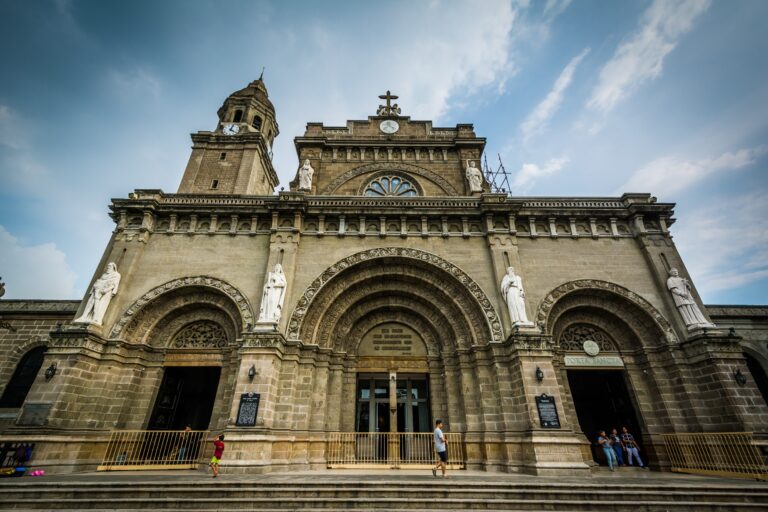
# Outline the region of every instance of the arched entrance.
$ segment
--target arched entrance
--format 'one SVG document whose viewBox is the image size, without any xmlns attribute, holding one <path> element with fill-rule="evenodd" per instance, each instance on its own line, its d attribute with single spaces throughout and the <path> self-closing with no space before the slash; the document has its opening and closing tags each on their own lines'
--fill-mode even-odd
<svg viewBox="0 0 768 512">
<path fill-rule="evenodd" d="M 194 430 L 219 429 L 226 427 L 239 360 L 237 342 L 248 318 L 252 319 L 250 306 L 242 295 L 230 285 L 211 277 L 191 277 L 172 281 L 149 292 L 126 311 L 115 328 L 119 337 L 129 342 L 146 344 L 154 354 L 159 354 L 143 374 L 144 383 L 138 387 L 140 391 L 126 413 L 133 423 L 150 430 L 181 430 L 188 425 Z"/>
<path fill-rule="evenodd" d="M 457 267 L 435 255 L 411 249 L 391 248 L 362 252 L 338 262 L 311 284 L 300 300 L 289 322 L 289 337 L 330 350 L 339 367 L 328 376 L 327 407 L 311 414 L 322 414 L 329 431 L 345 433 L 386 431 L 393 434 L 431 432 L 434 418 L 444 419 L 451 432 L 482 431 L 485 404 L 478 390 L 479 371 L 475 364 L 476 353 L 470 347 L 481 347 L 501 338 L 501 326 L 495 311 L 479 286 Z M 489 379 L 482 392 L 498 397 L 495 379 Z M 392 456 L 392 445 L 370 449 L 379 456 L 385 452 Z"/>
<path fill-rule="evenodd" d="M 669 325 L 653 307 L 637 295 L 615 284 L 597 281 L 580 281 L 563 285 L 549 294 L 538 313 L 538 318 L 544 321 L 546 330 L 552 333 L 556 346 L 554 363 L 563 389 L 563 405 L 569 415 L 576 419 L 585 442 L 582 452 L 585 459 L 605 463 L 604 455 L 597 445 L 597 431 L 626 427 L 640 443 L 643 461 L 658 460 L 653 434 L 664 432 L 671 428 L 671 421 L 661 396 L 660 378 L 664 385 L 675 379 L 664 370 L 652 367 L 649 360 L 669 351 L 668 341 L 674 340 L 674 334 Z"/>
<path fill-rule="evenodd" d="M 751 375 L 754 380 L 755 384 L 764 400 L 768 405 L 768 375 L 759 360 L 751 354 L 745 351 L 743 354 L 746 360 L 747 366 Z"/>
<path fill-rule="evenodd" d="M 27 351 L 21 358 L 17 365 L 11 378 L 7 383 L 0 399 L 0 407 L 15 408 L 21 407 L 29 392 L 42 365 L 45 353 L 47 350 L 47 346 L 39 346 Z"/>
</svg>

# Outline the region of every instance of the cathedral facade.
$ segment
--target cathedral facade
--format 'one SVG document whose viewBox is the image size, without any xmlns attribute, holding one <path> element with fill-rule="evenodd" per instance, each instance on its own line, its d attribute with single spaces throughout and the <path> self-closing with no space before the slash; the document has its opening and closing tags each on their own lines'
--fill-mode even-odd
<svg viewBox="0 0 768 512">
<path fill-rule="evenodd" d="M 0 315 L 14 330 L 0 330 L 5 355 L 0 380 L 10 390 L 26 354 L 35 351 L 36 367 L 22 400 L 3 400 L 2 437 L 35 440 L 38 459 L 58 472 L 97 466 L 111 431 L 201 429 L 227 434 L 226 467 L 249 472 L 328 467 L 330 440 L 335 433 L 428 433 L 441 418 L 449 435 L 457 435 L 466 468 L 533 473 L 586 471 L 594 464 L 596 431 L 626 424 L 636 435 L 652 465 L 664 469 L 670 465 L 662 435 L 689 432 L 768 432 L 768 414 L 763 387 L 768 351 L 765 341 L 767 310 L 719 307 L 716 319 L 701 302 L 672 239 L 675 206 L 641 192 L 618 197 L 516 197 L 492 191 L 479 168 L 486 141 L 468 123 L 443 128 L 403 115 L 389 91 L 373 116 L 337 127 L 312 122 L 295 141 L 299 168 L 288 190 L 279 189 L 270 149 L 279 132 L 276 113 L 261 78 L 225 99 L 214 130 L 194 133 L 192 152 L 177 193 L 139 189 L 109 205 L 116 227 L 82 302 L 0 301 Z M 258 407 L 250 423 L 240 417 L 243 397 L 258 396 Z"/>
</svg>

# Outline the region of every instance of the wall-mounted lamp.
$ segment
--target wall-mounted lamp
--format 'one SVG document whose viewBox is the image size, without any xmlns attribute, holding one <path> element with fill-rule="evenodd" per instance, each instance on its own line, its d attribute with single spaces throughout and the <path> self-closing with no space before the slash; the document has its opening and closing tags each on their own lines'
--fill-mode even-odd
<svg viewBox="0 0 768 512">
<path fill-rule="evenodd" d="M 252 365 L 248 371 L 248 376 L 250 380 L 253 380 L 257 373 L 255 366 L 256 365 Z"/>
<path fill-rule="evenodd" d="M 538 382 L 542 382 L 544 378 L 544 374 L 542 370 L 537 365 L 535 372 L 535 376 Z"/>
<path fill-rule="evenodd" d="M 737 369 L 734 373 L 734 378 L 739 385 L 743 386 L 746 384 L 747 380 L 746 376 L 739 370 L 741 369 Z"/>
<path fill-rule="evenodd" d="M 52 363 L 46 370 L 44 375 L 45 375 L 46 382 L 47 381 L 51 380 L 54 376 L 56 374 L 57 368 L 55 363 Z"/>
</svg>

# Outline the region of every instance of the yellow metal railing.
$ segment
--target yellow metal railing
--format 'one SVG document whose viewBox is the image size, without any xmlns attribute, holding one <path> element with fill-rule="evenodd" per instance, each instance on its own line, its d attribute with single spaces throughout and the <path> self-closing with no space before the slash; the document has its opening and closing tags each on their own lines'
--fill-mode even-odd
<svg viewBox="0 0 768 512">
<path fill-rule="evenodd" d="M 433 467 L 438 459 L 434 446 L 434 437 L 432 433 L 369 433 L 329 433 L 326 450 L 327 464 L 329 468 L 391 467 Z M 446 434 L 448 462 L 448 467 L 452 469 L 460 469 L 465 466 L 464 445 L 461 434 Z"/>
<path fill-rule="evenodd" d="M 116 470 L 194 469 L 198 467 L 200 458 L 206 447 L 205 443 L 208 439 L 209 431 L 161 431 L 130 430 L 126 431 L 113 431 L 102 463 L 97 469 L 101 471 Z"/>
<path fill-rule="evenodd" d="M 734 433 L 694 433 L 664 434 L 663 437 L 672 466 L 672 471 L 722 476 L 762 479 L 768 479 L 768 465 L 766 459 L 759 446 L 755 444 L 752 433 L 744 432 Z"/>
</svg>

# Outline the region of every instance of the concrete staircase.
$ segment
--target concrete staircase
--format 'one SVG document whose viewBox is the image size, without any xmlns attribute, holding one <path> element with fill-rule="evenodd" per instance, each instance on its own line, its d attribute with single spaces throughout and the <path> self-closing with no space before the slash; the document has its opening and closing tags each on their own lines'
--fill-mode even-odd
<svg viewBox="0 0 768 512">
<path fill-rule="evenodd" d="M 417 473 L 310 472 L 261 475 L 223 475 L 216 480 L 200 472 L 181 474 L 93 474 L 51 477 L 7 479 L 0 482 L 0 510 L 176 510 L 193 511 L 236 510 L 282 511 L 311 510 L 335 511 L 394 510 L 419 512 L 451 510 L 518 511 L 762 511 L 768 510 L 768 483 L 760 482 L 690 477 L 666 473 L 635 475 L 609 474 L 592 477 L 537 477 L 487 473 L 454 472 L 449 479 L 436 479 L 422 471 Z"/>
</svg>

